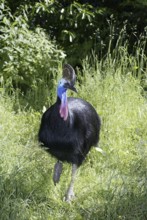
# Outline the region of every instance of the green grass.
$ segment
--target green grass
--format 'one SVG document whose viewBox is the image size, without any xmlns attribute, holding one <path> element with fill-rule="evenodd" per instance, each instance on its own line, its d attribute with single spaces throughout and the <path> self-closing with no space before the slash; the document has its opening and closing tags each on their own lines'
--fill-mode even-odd
<svg viewBox="0 0 147 220">
<path fill-rule="evenodd" d="M 64 164 L 64 170 L 59 184 L 55 187 L 52 180 L 53 167 L 56 160 L 49 155 L 43 150 L 39 148 L 37 140 L 37 134 L 39 126 L 41 114 L 32 110 L 21 110 L 15 113 L 13 109 L 14 99 L 1 96 L 0 109 L 0 211 L 0 220 L 51 220 L 65 219 L 88 220 L 145 220 L 147 217 L 147 196 L 146 181 L 147 175 L 146 171 L 147 141 L 147 103 L 145 99 L 142 95 L 143 91 L 140 85 L 140 80 L 134 77 L 129 73 L 125 75 L 121 75 L 121 69 L 119 66 L 112 75 L 112 68 L 109 68 L 103 77 L 100 73 L 99 66 L 95 69 L 87 66 L 84 70 L 85 74 L 81 85 L 77 85 L 78 91 L 77 95 L 89 101 L 94 105 L 102 120 L 102 128 L 101 133 L 100 146 L 103 150 L 103 154 L 97 151 L 93 148 L 85 161 L 78 171 L 75 187 L 76 198 L 70 205 L 62 200 L 70 180 L 71 168 L 69 164 Z"/>
</svg>

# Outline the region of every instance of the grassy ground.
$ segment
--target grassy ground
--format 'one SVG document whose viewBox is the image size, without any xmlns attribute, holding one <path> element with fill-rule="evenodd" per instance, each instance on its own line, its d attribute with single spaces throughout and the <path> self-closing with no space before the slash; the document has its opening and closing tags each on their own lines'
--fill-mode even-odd
<svg viewBox="0 0 147 220">
<path fill-rule="evenodd" d="M 145 220 L 147 217 L 147 196 L 146 181 L 147 175 L 146 171 L 147 141 L 147 104 L 145 99 L 142 95 L 143 92 L 139 80 L 133 77 L 129 73 L 125 76 L 121 75 L 121 71 L 118 66 L 114 74 L 109 70 L 103 78 L 97 70 L 86 68 L 82 85 L 78 85 L 79 96 L 89 101 L 94 105 L 102 120 L 102 125 L 100 146 L 103 150 L 102 153 L 92 149 L 84 163 L 78 171 L 75 187 L 76 198 L 70 205 L 62 200 L 70 180 L 71 168 L 69 164 L 64 163 L 64 170 L 60 182 L 56 187 L 53 185 L 52 178 L 53 167 L 56 160 L 39 148 L 37 141 L 37 135 L 41 114 L 32 110 L 26 111 L 21 110 L 16 114 L 13 109 L 13 98 L 1 97 L 0 108 L 0 193 L 0 219 L 3 220 L 45 220 L 74 219 L 78 220 L 82 219 L 89 220 Z"/>
</svg>

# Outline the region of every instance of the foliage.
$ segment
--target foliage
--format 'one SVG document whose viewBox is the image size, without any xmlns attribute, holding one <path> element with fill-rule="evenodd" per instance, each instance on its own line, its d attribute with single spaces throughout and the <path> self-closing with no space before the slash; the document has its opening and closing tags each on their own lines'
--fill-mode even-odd
<svg viewBox="0 0 147 220">
<path fill-rule="evenodd" d="M 0 44 L 1 44 L 0 53 L 1 64 L 0 65 L 1 83 L 3 84 L 5 90 L 9 92 L 9 93 L 13 91 L 13 87 L 19 89 L 23 94 L 27 94 L 30 90 L 37 95 L 38 89 L 42 89 L 42 97 L 45 97 L 45 93 L 52 89 L 53 85 L 53 78 L 55 79 L 57 75 L 57 71 L 58 67 L 65 56 L 62 50 L 58 49 L 54 42 L 50 40 L 45 33 L 41 28 L 37 28 L 33 31 L 29 30 L 29 28 L 26 22 L 27 16 L 14 17 L 9 13 L 11 15 L 6 15 L 2 17 L 1 23 L 1 27 Z M 1 4 L 1 11 L 6 11 L 3 4 Z"/>
<path fill-rule="evenodd" d="M 17 16 L 21 14 L 25 11 L 28 15 L 28 22 L 29 26 L 33 29 L 38 25 L 44 29 L 45 29 L 52 39 L 56 39 L 57 43 L 65 49 L 67 55 L 68 61 L 74 65 L 78 65 L 82 63 L 82 59 L 86 57 L 86 55 L 90 53 L 92 49 L 96 51 L 97 54 L 101 54 L 103 56 L 107 53 L 107 49 L 109 44 L 109 39 L 111 34 L 110 29 L 110 22 L 114 27 L 113 42 L 113 46 L 112 51 L 115 46 L 120 32 L 123 28 L 125 23 L 126 29 L 124 36 L 124 41 L 128 40 L 129 49 L 129 53 L 133 53 L 132 48 L 134 44 L 138 41 L 139 36 L 144 33 L 144 29 L 147 24 L 147 19 L 146 17 L 147 9 L 145 1 L 141 0 L 129 1 L 124 0 L 122 1 L 111 0 L 107 1 L 102 0 L 98 1 L 85 0 L 73 1 L 63 0 L 65 1 L 45 0 L 39 1 L 35 0 L 30 2 L 29 0 L 23 1 L 19 0 L 14 5 L 12 0 L 8 1 L 9 5 L 13 10 Z"/>
<path fill-rule="evenodd" d="M 0 166 L 0 212 L 1 220 L 14 219 L 16 220 L 21 219 L 54 219 L 86 219 L 105 220 L 114 219 L 145 220 L 147 215 L 146 208 L 147 204 L 146 183 L 147 131 L 147 106 L 146 101 L 142 95 L 143 90 L 140 84 L 140 80 L 130 74 L 129 68 L 126 76 L 121 74 L 125 66 L 118 65 L 115 69 L 105 67 L 105 76 L 100 73 L 102 63 L 96 62 L 93 66 L 88 64 L 88 59 L 83 64 L 85 74 L 81 80 L 82 84 L 77 85 L 78 95 L 92 103 L 100 114 L 102 121 L 102 127 L 100 145 L 101 151 L 92 150 L 78 172 L 75 186 L 76 198 L 70 205 L 63 201 L 64 194 L 70 177 L 70 165 L 65 163 L 63 173 L 59 184 L 55 187 L 52 180 L 52 173 L 55 160 L 43 150 L 39 148 L 36 135 L 37 135 L 41 114 L 34 111 L 20 111 L 16 114 L 13 109 L 13 99 L 1 96 L 0 109 L 0 138 L 1 142 L 0 153 L 1 157 Z"/>
<path fill-rule="evenodd" d="M 98 9 L 94 12 L 93 6 L 88 4 L 80 4 L 79 2 L 73 1 L 71 4 L 54 1 L 41 1 L 36 3 L 33 7 L 33 12 L 30 16 L 31 24 L 30 24 L 32 28 L 38 24 L 46 30 L 47 30 L 52 38 L 56 38 L 57 42 L 63 47 L 67 54 L 68 58 L 68 62 L 74 64 L 78 61 L 79 63 L 85 57 L 87 53 L 91 50 L 93 41 L 92 38 L 97 34 L 97 30 L 98 29 L 94 30 L 94 22 L 96 14 L 100 15 L 105 11 L 102 9 Z"/>
<path fill-rule="evenodd" d="M 54 94 L 52 94 L 53 88 L 55 88 L 56 80 L 60 72 L 58 66 L 60 67 L 62 61 L 65 56 L 62 50 L 59 50 L 55 43 L 49 39 L 45 33 L 40 27 L 33 30 L 30 30 L 28 25 L 29 21 L 27 10 L 30 10 L 22 8 L 22 16 L 13 16 L 8 8 L 3 4 L 1 4 L 1 31 L 0 40 L 1 44 L 0 55 L 1 60 L 0 71 L 1 76 L 0 80 L 1 86 L 5 91 L 12 93 L 15 87 L 15 92 L 16 98 L 21 94 L 22 100 L 21 104 L 27 106 L 31 106 L 38 110 L 42 109 L 43 106 L 55 99 Z M 94 59 L 98 59 L 102 65 L 100 67 L 100 72 L 104 75 L 108 68 L 114 70 L 121 65 L 122 74 L 127 74 L 128 71 L 135 76 L 138 76 L 141 80 L 141 82 L 145 90 L 147 87 L 147 77 L 146 70 L 147 72 L 146 47 L 146 31 L 143 36 L 142 34 L 136 43 L 132 48 L 132 52 L 130 55 L 129 46 L 129 42 L 126 38 L 127 32 L 127 23 L 125 23 L 118 35 L 113 15 L 108 22 L 109 38 L 107 45 L 107 55 L 103 56 L 104 43 L 100 37 L 99 52 L 95 51 L 96 58 L 91 57 L 91 66 Z M 93 13 L 90 12 L 92 6 L 86 5 L 79 5 L 75 2 L 71 8 L 68 7 L 62 11 L 61 16 L 63 13 L 63 24 L 69 23 L 68 14 L 71 14 L 71 19 L 70 23 L 71 27 L 74 25 L 78 35 L 78 28 L 76 27 L 76 23 L 82 27 L 84 21 L 89 24 L 94 21 Z M 82 54 L 84 54 L 83 50 L 79 49 L 82 45 L 79 47 L 78 38 L 74 39 L 73 32 L 68 32 L 68 25 L 66 30 L 64 26 L 63 34 L 61 38 L 66 43 L 71 40 L 71 41 L 77 40 L 76 48 L 72 43 L 68 48 L 72 54 L 74 50 L 78 50 L 78 55 L 76 56 L 72 57 L 72 61 Z M 38 13 L 39 14 L 46 10 L 42 8 L 45 7 L 44 2 L 36 3 L 34 14 Z M 50 5 L 50 13 L 56 14 L 59 9 L 59 4 L 54 5 L 53 2 L 47 1 L 46 4 Z M 58 31 L 63 28 L 62 23 L 58 20 L 61 24 L 59 28 L 53 27 Z M 48 20 L 52 19 L 53 23 L 54 16 Z M 68 53 L 68 61 L 70 57 Z M 76 18 L 73 21 L 73 16 Z M 86 48 L 88 41 L 86 41 Z"/>
</svg>

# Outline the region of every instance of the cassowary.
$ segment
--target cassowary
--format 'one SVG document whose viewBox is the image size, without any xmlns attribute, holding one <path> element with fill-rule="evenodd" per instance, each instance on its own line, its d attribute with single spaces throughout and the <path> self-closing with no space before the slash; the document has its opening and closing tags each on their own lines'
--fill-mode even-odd
<svg viewBox="0 0 147 220">
<path fill-rule="evenodd" d="M 59 181 L 60 175 L 62 171 L 62 165 L 61 161 L 66 161 L 72 164 L 72 172 L 71 181 L 65 197 L 66 201 L 70 201 L 74 195 L 73 189 L 76 172 L 77 169 L 82 163 L 89 151 L 92 146 L 96 146 L 99 140 L 100 124 L 100 119 L 96 111 L 91 104 L 79 98 L 67 97 L 66 93 L 68 89 L 77 92 L 74 86 L 76 78 L 74 70 L 69 64 L 65 64 L 63 70 L 63 78 L 59 81 L 57 89 L 57 99 L 55 103 L 43 114 L 40 127 L 39 134 L 39 141 L 46 149 L 50 154 L 57 158 L 57 163 L 55 164 L 54 171 L 53 179 L 55 184 Z"/>
</svg>

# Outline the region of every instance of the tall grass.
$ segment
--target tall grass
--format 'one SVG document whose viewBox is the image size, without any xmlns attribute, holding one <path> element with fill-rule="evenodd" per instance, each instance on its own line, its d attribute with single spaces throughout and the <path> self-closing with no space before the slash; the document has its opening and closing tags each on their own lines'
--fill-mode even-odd
<svg viewBox="0 0 147 220">
<path fill-rule="evenodd" d="M 16 115 L 13 109 L 14 98 L 7 98 L 1 95 L 0 110 L 0 156 L 0 215 L 2 220 L 13 219 L 17 220 L 36 219 L 52 219 L 56 220 L 60 219 L 111 220 L 121 219 L 134 220 L 145 220 L 147 216 L 146 208 L 147 206 L 146 173 L 147 139 L 147 102 L 143 95 L 143 90 L 139 79 L 131 73 L 131 68 L 128 64 L 129 60 L 121 56 L 120 65 L 115 65 L 114 61 L 109 58 L 99 62 L 95 62 L 95 65 L 89 65 L 90 61 L 86 60 L 83 65 L 83 71 L 84 75 L 77 85 L 78 91 L 78 95 L 93 104 L 100 116 L 102 120 L 101 138 L 99 147 L 102 149 L 102 153 L 93 149 L 92 150 L 78 172 L 75 186 L 76 198 L 70 205 L 63 201 L 64 194 L 70 179 L 70 175 L 71 169 L 69 164 L 64 163 L 64 170 L 59 184 L 55 187 L 52 181 L 52 173 L 55 159 L 39 148 L 37 140 L 37 135 L 41 114 L 33 110 L 26 111 L 21 109 Z M 125 66 L 126 75 L 122 74 Z"/>
</svg>

